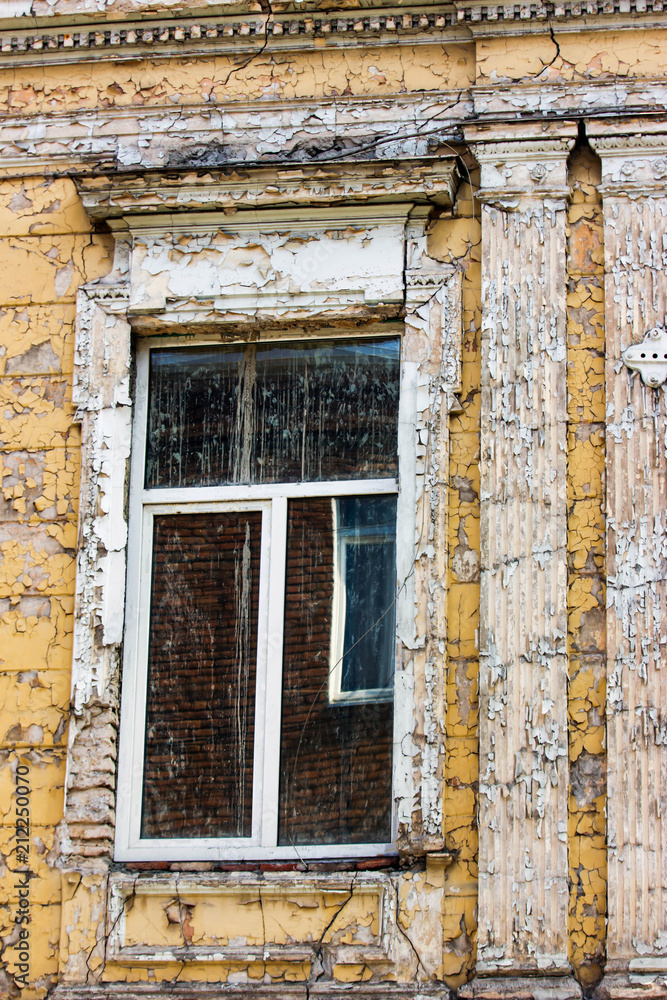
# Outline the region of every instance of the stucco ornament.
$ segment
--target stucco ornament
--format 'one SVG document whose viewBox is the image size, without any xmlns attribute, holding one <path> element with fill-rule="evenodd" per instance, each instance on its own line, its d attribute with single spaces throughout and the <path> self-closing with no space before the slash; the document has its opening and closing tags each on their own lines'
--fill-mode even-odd
<svg viewBox="0 0 667 1000">
<path fill-rule="evenodd" d="M 639 372 L 645 384 L 654 388 L 661 386 L 667 379 L 667 327 L 656 327 L 648 331 L 641 343 L 631 345 L 622 353 L 622 361 L 631 369 Z"/>
</svg>

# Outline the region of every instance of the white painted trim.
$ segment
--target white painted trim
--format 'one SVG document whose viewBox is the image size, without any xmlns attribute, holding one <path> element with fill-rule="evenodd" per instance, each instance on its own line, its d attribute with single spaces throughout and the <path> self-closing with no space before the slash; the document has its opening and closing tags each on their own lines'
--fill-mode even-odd
<svg viewBox="0 0 667 1000">
<path fill-rule="evenodd" d="M 263 345 L 280 342 L 295 343 L 330 341 L 353 337 L 363 337 L 363 339 L 383 339 L 389 337 L 400 337 L 405 329 L 403 324 L 400 320 L 390 319 L 383 322 L 379 321 L 363 327 L 363 331 L 353 331 L 333 323 L 324 327 L 305 325 L 296 329 L 282 326 L 278 322 L 268 330 L 263 330 L 261 340 Z M 234 336 L 233 331 L 225 328 L 223 333 L 216 336 L 208 330 L 200 335 L 186 332 L 179 334 L 177 342 L 185 347 L 228 346 L 247 346 L 248 342 L 247 334 Z M 149 341 L 141 341 L 138 349 L 143 351 L 146 346 L 152 349 L 163 347 L 173 347 L 175 343 L 174 334 L 168 335 L 151 334 Z"/>
<path fill-rule="evenodd" d="M 131 669 L 138 655 L 141 612 L 138 599 L 131 599 L 133 583 L 138 587 L 138 582 L 147 571 L 142 562 L 144 555 L 141 543 L 142 511 L 138 491 L 130 494 L 128 519 L 127 576 L 125 595 L 126 612 L 125 619 L 123 676 L 121 690 L 121 699 L 114 855 L 119 858 L 124 857 L 133 838 L 136 790 L 142 779 L 142 754 L 136 744 L 135 708 L 138 698 L 137 686 L 139 682 L 138 671 Z M 130 483 L 142 481 L 145 462 L 145 434 L 137 435 L 136 429 L 146 426 L 147 412 L 148 352 L 138 352 L 134 415 L 133 445 L 130 466 Z M 131 660 L 129 655 L 130 649 L 135 651 Z M 143 733 L 141 739 L 143 748 Z"/>
<path fill-rule="evenodd" d="M 333 561 L 333 587 L 329 661 L 328 696 L 330 703 L 340 700 L 342 673 L 342 664 L 344 653 L 344 634 L 346 602 L 344 579 L 344 562 L 345 554 L 342 550 L 341 539 L 339 531 L 339 509 L 336 500 L 333 496 L 331 500 L 332 514 L 332 522 L 334 526 Z"/>
<path fill-rule="evenodd" d="M 263 848 L 272 848 L 278 843 L 278 830 L 282 693 L 285 585 L 287 538 L 287 499 L 283 496 L 273 498 L 270 555 L 270 587 L 271 593 L 267 626 L 266 654 L 268 661 L 266 688 L 264 725 L 265 753 L 262 769 L 264 784 L 261 808 L 261 833 L 260 842 Z"/>
<path fill-rule="evenodd" d="M 118 849 L 115 853 L 115 861 L 184 861 L 188 862 L 207 861 L 294 861 L 350 859 L 361 859 L 382 857 L 393 858 L 398 854 L 395 844 L 329 845 L 280 845 L 268 847 L 252 844 L 251 840 L 226 840 L 202 838 L 195 840 L 143 839 L 140 844 Z"/>
<path fill-rule="evenodd" d="M 291 232 L 300 231 L 310 232 L 331 227 L 338 229 L 354 226 L 366 230 L 380 226 L 403 225 L 412 206 L 410 202 L 396 202 L 388 204 L 350 204 L 338 206 L 291 208 L 274 207 L 242 209 L 234 213 L 233 217 L 223 212 L 209 212 L 167 213 L 126 215 L 123 220 L 109 219 L 111 229 L 130 229 L 135 234 L 145 237 L 155 236 L 162 237 L 168 232 L 170 241 L 182 234 L 191 237 L 203 234 L 208 236 L 217 230 L 233 232 L 234 236 Z"/>
<path fill-rule="evenodd" d="M 272 586 L 270 556 L 273 546 L 272 529 L 273 523 L 271 506 L 262 504 L 259 593 L 257 628 L 257 652 L 255 686 L 255 703 L 253 752 L 251 842 L 261 844 L 265 835 L 263 807 L 267 785 L 265 767 L 268 739 L 267 728 L 268 701 L 267 697 L 269 684 L 268 670 L 269 666 L 268 657 L 269 622 L 271 614 L 271 599 L 274 595 Z M 226 510 L 237 509 L 235 504 L 222 508 Z M 183 512 L 187 513 L 194 508 L 188 505 Z M 258 509 L 253 506 L 246 509 Z"/>
<path fill-rule="evenodd" d="M 157 488 L 142 491 L 142 503 L 174 503 L 196 501 L 207 502 L 214 500 L 253 500 L 287 498 L 331 497 L 351 495 L 392 493 L 397 491 L 398 483 L 394 478 L 373 480 L 348 480 L 269 484 L 243 484 L 227 486 L 180 488 Z"/>
<path fill-rule="evenodd" d="M 154 518 L 159 514 L 222 512 L 262 511 L 262 516 L 256 675 L 254 759 L 253 764 L 253 825 L 251 838 L 228 838 L 223 843 L 233 846 L 257 845 L 260 841 L 265 758 L 264 739 L 264 722 L 266 710 L 268 621 L 270 616 L 269 601 L 270 503 L 266 501 L 243 501 L 144 506 L 141 515 L 141 537 L 132 539 L 140 551 L 140 558 L 134 576 L 128 578 L 128 603 L 136 609 L 131 635 L 127 634 L 124 667 L 124 683 L 127 687 L 128 697 L 124 698 L 121 719 L 121 741 L 130 743 L 127 758 L 131 758 L 129 770 L 124 776 L 129 785 L 126 809 L 119 804 L 117 822 L 117 858 L 131 859 L 147 845 L 152 845 L 152 858 L 171 859 L 174 851 L 181 857 L 180 848 L 189 845 L 186 852 L 192 855 L 200 846 L 219 842 L 208 839 L 169 838 L 151 839 L 141 837 L 141 822 L 143 795 L 143 774 L 152 576 L 152 551 Z M 121 759 L 126 766 L 125 749 L 124 744 Z"/>
<path fill-rule="evenodd" d="M 650 973 L 667 974 L 667 956 L 656 955 L 645 957 L 631 958 L 628 963 L 628 968 L 630 973 L 637 973 L 648 974 Z"/>
</svg>

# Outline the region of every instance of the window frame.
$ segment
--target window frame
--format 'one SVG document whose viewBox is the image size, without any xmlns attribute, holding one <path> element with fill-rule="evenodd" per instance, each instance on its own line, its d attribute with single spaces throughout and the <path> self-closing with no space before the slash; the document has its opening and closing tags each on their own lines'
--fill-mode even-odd
<svg viewBox="0 0 667 1000">
<path fill-rule="evenodd" d="M 125 631 L 115 847 L 116 861 L 246 861 L 342 859 L 395 856 L 397 831 L 396 788 L 396 736 L 392 758 L 392 820 L 390 843 L 280 846 L 277 842 L 279 797 L 283 638 L 288 499 L 315 497 L 337 498 L 347 496 L 398 495 L 398 478 L 291 483 L 145 489 L 144 482 L 147 430 L 149 358 L 151 349 L 220 345 L 220 339 L 152 336 L 138 341 L 136 355 L 137 370 L 131 458 Z M 251 838 L 141 838 L 141 820 L 152 557 L 152 520 L 157 513 L 262 510 L 255 716 L 255 739 L 253 755 L 252 834 Z M 385 338 L 389 335 L 400 337 L 402 355 L 402 329 L 393 324 L 391 329 L 347 333 L 328 328 L 316 336 L 295 337 L 292 331 L 259 340 L 265 343 Z M 247 345 L 247 339 L 225 339 L 225 345 Z M 398 463 L 400 480 L 401 453 L 397 414 Z"/>
<path fill-rule="evenodd" d="M 443 823 L 446 741 L 446 703 L 448 519 L 446 501 L 450 466 L 450 416 L 461 411 L 464 268 L 428 256 L 427 233 L 431 223 L 431 207 L 421 174 L 415 183 L 426 203 L 393 200 L 395 186 L 384 187 L 392 203 L 382 203 L 380 189 L 373 188 L 378 201 L 358 203 L 349 189 L 343 204 L 313 207 L 307 186 L 297 211 L 271 205 L 250 211 L 242 207 L 232 218 L 220 212 L 192 213 L 196 200 L 177 213 L 166 215 L 160 176 L 138 206 L 129 196 L 135 179 L 120 180 L 119 200 L 111 200 L 105 187 L 90 195 L 114 233 L 114 271 L 77 289 L 72 399 L 81 433 L 81 470 L 70 711 L 62 835 L 64 864 L 76 872 L 79 857 L 121 861 L 114 852 L 117 812 L 128 792 L 118 734 L 127 580 L 129 473 L 132 450 L 134 349 L 135 337 L 174 334 L 228 341 L 242 323 L 244 330 L 282 331 L 286 324 L 306 341 L 323 329 L 370 335 L 402 322 L 403 342 L 399 412 L 400 486 L 398 496 L 397 575 L 402 584 L 396 605 L 399 655 L 395 679 L 393 780 L 398 854 L 408 859 L 446 850 Z M 294 284 L 249 283 L 241 299 L 233 287 L 221 294 L 211 284 L 216 268 L 197 269 L 199 260 L 215 261 L 231 242 L 253 260 L 259 245 L 272 261 L 278 241 L 300 231 L 318 253 L 317 280 L 289 268 Z M 171 252 L 175 231 L 194 237 L 182 262 L 195 281 L 187 293 L 164 296 L 174 264 Z M 337 269 L 335 282 L 327 279 L 347 245 L 366 247 L 368 267 L 348 269 L 347 284 Z M 451 160 L 443 165 L 455 191 L 456 169 Z M 332 253 L 321 257 L 316 240 L 321 238 Z M 401 253 L 386 256 L 383 249 L 396 243 Z M 204 176 L 201 190 L 208 199 L 211 187 Z M 380 278 L 372 262 L 384 260 Z"/>
</svg>

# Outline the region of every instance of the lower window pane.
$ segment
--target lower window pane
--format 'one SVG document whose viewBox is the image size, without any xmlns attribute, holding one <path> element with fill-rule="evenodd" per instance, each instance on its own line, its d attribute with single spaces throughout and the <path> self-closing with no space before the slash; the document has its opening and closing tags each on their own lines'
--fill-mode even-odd
<svg viewBox="0 0 667 1000">
<path fill-rule="evenodd" d="M 156 516 L 154 522 L 153 565 L 142 824 L 143 838 L 223 837 L 250 837 L 252 818 L 252 778 L 261 524 L 261 512 L 198 513 Z"/>
<path fill-rule="evenodd" d="M 289 502 L 285 614 L 279 832 L 280 845 L 386 843 L 391 839 L 391 795 L 393 704 L 389 690 L 393 682 L 395 562 L 395 497 L 365 497 L 339 501 L 321 498 Z M 357 642 L 368 628 L 378 629 L 378 642 L 359 641 L 369 656 L 379 656 L 388 662 L 361 663 L 360 658 L 346 659 L 346 686 L 385 684 L 380 696 L 354 701 L 346 697 L 345 689 L 338 698 L 331 678 L 341 674 L 342 637 L 358 633 Z M 356 555 L 365 544 L 375 547 L 365 560 Z M 390 572 L 389 582 L 377 579 L 377 572 Z M 354 683 L 349 675 L 352 662 L 357 673 Z M 344 568 L 340 553 L 343 546 L 347 549 Z M 355 600 L 363 592 L 362 604 Z"/>
</svg>

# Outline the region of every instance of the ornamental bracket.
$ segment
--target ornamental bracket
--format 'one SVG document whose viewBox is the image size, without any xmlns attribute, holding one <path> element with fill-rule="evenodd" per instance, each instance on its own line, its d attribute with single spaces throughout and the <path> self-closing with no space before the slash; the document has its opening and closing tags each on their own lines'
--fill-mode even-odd
<svg viewBox="0 0 667 1000">
<path fill-rule="evenodd" d="M 622 354 L 622 360 L 628 368 L 639 372 L 644 383 L 650 387 L 657 388 L 667 381 L 667 327 L 655 327 L 646 333 L 642 343 L 630 345 Z"/>
</svg>

